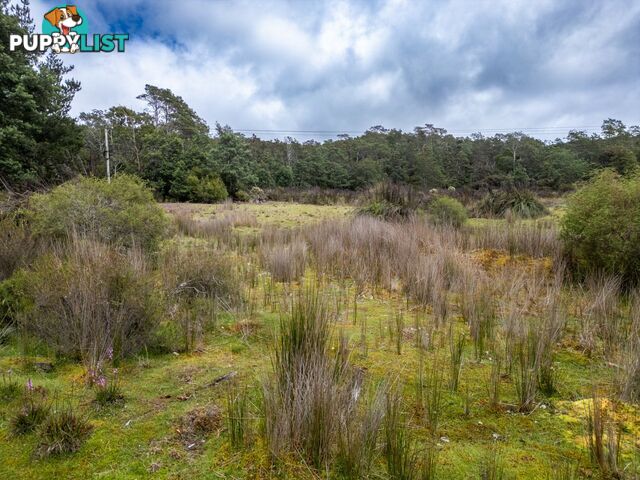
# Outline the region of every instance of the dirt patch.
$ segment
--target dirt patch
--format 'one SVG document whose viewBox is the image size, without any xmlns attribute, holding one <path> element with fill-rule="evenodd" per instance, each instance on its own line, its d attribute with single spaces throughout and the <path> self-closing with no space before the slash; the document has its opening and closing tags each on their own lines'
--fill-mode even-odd
<svg viewBox="0 0 640 480">
<path fill-rule="evenodd" d="M 220 408 L 215 405 L 208 405 L 210 406 L 198 407 L 189 412 L 181 418 L 176 429 L 177 436 L 186 450 L 195 451 L 201 449 L 207 438 L 214 433 L 218 434 L 222 426 L 222 413 Z"/>
</svg>

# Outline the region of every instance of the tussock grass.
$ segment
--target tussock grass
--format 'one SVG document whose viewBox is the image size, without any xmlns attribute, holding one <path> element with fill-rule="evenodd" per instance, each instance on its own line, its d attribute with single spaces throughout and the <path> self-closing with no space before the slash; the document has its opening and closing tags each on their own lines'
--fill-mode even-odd
<svg viewBox="0 0 640 480">
<path fill-rule="evenodd" d="M 73 453 L 79 450 L 91 433 L 93 428 L 87 419 L 73 408 L 67 405 L 53 409 L 50 415 L 47 416 L 38 429 L 38 433 L 39 443 L 37 449 L 37 454 L 41 457 L 54 456 Z"/>
<path fill-rule="evenodd" d="M 43 401 L 32 396 L 29 396 L 15 415 L 10 420 L 11 432 L 15 435 L 22 435 L 34 432 L 41 425 L 45 422 L 51 411 L 51 406 Z"/>
</svg>

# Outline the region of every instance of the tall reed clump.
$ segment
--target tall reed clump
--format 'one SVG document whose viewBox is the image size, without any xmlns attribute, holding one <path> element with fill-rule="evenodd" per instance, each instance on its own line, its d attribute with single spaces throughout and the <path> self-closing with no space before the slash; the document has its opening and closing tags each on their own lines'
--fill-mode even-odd
<svg viewBox="0 0 640 480">
<path fill-rule="evenodd" d="M 605 403 L 600 397 L 595 388 L 593 398 L 587 414 L 586 434 L 586 438 L 592 463 L 599 468 L 602 473 L 604 478 L 620 478 L 621 471 L 619 467 L 620 453 L 620 446 L 622 434 L 622 430 L 611 417 L 608 413 Z"/>
<path fill-rule="evenodd" d="M 463 353 L 466 340 L 466 336 L 462 334 L 455 335 L 452 324 L 449 333 L 450 366 L 449 387 L 452 392 L 457 392 L 459 383 L 460 375 L 463 359 Z"/>
<path fill-rule="evenodd" d="M 341 416 L 338 439 L 337 464 L 338 469 L 345 478 L 352 479 L 358 479 L 365 478 L 369 475 L 378 453 L 377 449 L 379 433 L 382 426 L 385 414 L 385 405 L 388 388 L 384 382 L 370 392 L 362 408 L 357 408 L 357 404 L 352 402 L 349 409 Z"/>
<path fill-rule="evenodd" d="M 311 466 L 322 469 L 329 463 L 339 429 L 339 419 L 358 396 L 354 387 L 350 369 L 346 368 L 344 355 L 340 355 L 333 362 L 328 354 L 328 349 L 332 319 L 324 298 L 315 289 L 300 293 L 292 304 L 290 314 L 282 317 L 273 360 L 274 376 L 264 383 L 265 434 L 270 451 L 275 457 L 288 450 L 300 453 Z"/>
<path fill-rule="evenodd" d="M 494 350 L 492 343 L 495 339 L 495 331 L 497 316 L 494 294 L 485 275 L 480 270 L 467 268 L 462 276 L 460 292 L 460 304 L 462 316 L 470 328 L 470 334 L 474 347 L 474 353 L 476 361 L 480 361 L 485 352 Z"/>
<path fill-rule="evenodd" d="M 480 474 L 479 476 L 481 480 L 505 480 L 510 477 L 506 474 L 503 457 L 497 445 L 494 444 L 486 453 L 480 464 Z"/>
<path fill-rule="evenodd" d="M 216 310 L 231 311 L 242 305 L 243 299 L 241 284 L 233 264 L 228 258 L 216 250 L 204 248 L 183 249 L 174 246 L 162 252 L 160 259 L 160 266 L 166 297 L 174 306 L 170 311 L 180 330 L 186 351 L 192 351 L 200 340 L 207 321 L 213 321 L 212 317 L 216 315 Z"/>
<path fill-rule="evenodd" d="M 580 334 L 580 340 L 583 347 L 588 354 L 594 354 L 601 340 L 603 346 L 603 351 L 608 358 L 614 358 L 619 346 L 625 343 L 625 331 L 623 323 L 623 319 L 618 307 L 621 282 L 618 277 L 597 274 L 587 279 L 588 296 L 590 303 L 587 307 L 582 323 L 582 328 Z"/>
<path fill-rule="evenodd" d="M 227 425 L 231 447 L 237 450 L 244 448 L 247 443 L 249 434 L 249 400 L 247 388 L 241 390 L 236 387 L 231 387 L 227 394 Z"/>
<path fill-rule="evenodd" d="M 415 478 L 417 469 L 417 460 L 418 454 L 415 442 L 412 437 L 408 428 L 405 416 L 402 410 L 402 398 L 398 390 L 396 389 L 390 391 L 386 398 L 386 404 L 384 422 L 384 454 L 388 473 L 390 478 L 400 480 L 411 480 Z"/>
<path fill-rule="evenodd" d="M 544 278 L 535 276 L 527 279 L 521 278 L 515 280 L 507 294 L 508 300 L 504 315 L 507 358 L 510 368 L 516 368 L 514 381 L 519 401 L 519 409 L 524 412 L 532 410 L 539 390 L 548 395 L 553 393 L 553 354 L 556 344 L 562 333 L 566 319 L 560 303 L 560 293 L 562 278 L 561 272 L 549 286 L 544 287 Z M 541 296 L 544 300 L 542 311 L 536 313 L 535 306 Z"/>
<path fill-rule="evenodd" d="M 554 259 L 560 259 L 563 253 L 562 244 L 558 230 L 553 222 L 538 221 L 533 224 L 520 222 L 519 221 L 505 224 L 491 224 L 486 226 L 474 227 L 471 231 L 470 241 L 472 248 L 481 249 L 492 249 L 505 251 L 512 255 L 523 254 L 536 258 L 548 257 Z"/>
<path fill-rule="evenodd" d="M 264 261 L 267 269 L 275 281 L 282 282 L 290 282 L 298 280 L 304 275 L 307 259 L 307 247 L 305 242 L 301 240 L 297 240 L 293 242 L 285 245 L 277 245 L 269 249 L 263 253 Z"/>
<path fill-rule="evenodd" d="M 440 359 L 435 356 L 431 362 L 425 362 L 425 355 L 421 350 L 419 360 L 416 389 L 418 411 L 431 433 L 435 434 L 438 428 L 442 411 L 443 401 L 444 379 L 443 370 Z"/>
<path fill-rule="evenodd" d="M 636 403 L 640 401 L 640 291 L 636 290 L 630 294 L 629 306 L 628 333 L 623 346 L 619 350 L 619 367 L 617 371 L 616 379 L 619 395 L 623 400 Z"/>
<path fill-rule="evenodd" d="M 88 369 L 99 371 L 108 356 L 123 357 L 136 353 L 149 343 L 159 321 L 159 305 L 149 273 L 147 262 L 141 251 L 135 248 L 122 252 L 101 243 L 83 237 L 73 236 L 70 241 L 59 244 L 53 248 L 50 254 L 41 258 L 28 270 L 21 271 L 18 280 L 22 294 L 28 299 L 27 305 L 19 317 L 20 328 L 42 340 L 59 354 L 82 359 Z"/>
</svg>

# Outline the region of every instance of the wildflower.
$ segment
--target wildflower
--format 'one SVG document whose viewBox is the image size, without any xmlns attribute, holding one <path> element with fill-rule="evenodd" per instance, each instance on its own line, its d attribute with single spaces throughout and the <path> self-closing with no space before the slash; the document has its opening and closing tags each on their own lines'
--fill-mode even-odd
<svg viewBox="0 0 640 480">
<path fill-rule="evenodd" d="M 108 360 L 112 361 L 113 359 L 114 352 L 112 347 L 109 347 L 106 353 Z"/>
<path fill-rule="evenodd" d="M 32 392 L 34 389 L 33 384 L 31 379 L 29 378 L 26 384 L 26 388 L 28 392 Z"/>
<path fill-rule="evenodd" d="M 105 377 L 101 375 L 95 382 L 97 386 L 101 388 L 105 388 L 107 383 L 106 377 Z"/>
</svg>

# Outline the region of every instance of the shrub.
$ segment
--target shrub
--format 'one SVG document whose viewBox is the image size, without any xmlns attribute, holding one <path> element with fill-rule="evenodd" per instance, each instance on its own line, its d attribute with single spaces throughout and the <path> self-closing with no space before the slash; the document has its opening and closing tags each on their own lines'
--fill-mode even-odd
<svg viewBox="0 0 640 480">
<path fill-rule="evenodd" d="M 564 241 L 568 262 L 573 271 L 582 279 L 590 272 L 598 271 L 621 276 L 625 283 L 637 283 L 640 278 L 640 174 L 625 178 L 607 169 L 595 177 L 570 197 L 565 214 L 561 222 L 561 237 Z"/>
<path fill-rule="evenodd" d="M 36 256 L 38 252 L 38 247 L 37 243 L 24 224 L 17 219 L 10 216 L 0 219 L 0 282 L 10 277 L 14 271 L 24 266 Z M 0 313 L 0 324 L 2 315 Z"/>
<path fill-rule="evenodd" d="M 431 219 L 436 225 L 443 225 L 452 226 L 459 229 L 466 221 L 468 216 L 465 208 L 458 200 L 448 197 L 438 197 L 430 204 L 429 211 Z"/>
<path fill-rule="evenodd" d="M 194 202 L 207 203 L 212 203 L 222 201 L 228 197 L 228 193 L 226 188 L 219 176 L 207 176 L 203 178 L 199 178 L 193 174 L 188 176 L 186 181 L 189 189 L 189 199 Z"/>
<path fill-rule="evenodd" d="M 69 405 L 51 413 L 44 421 L 38 430 L 40 442 L 37 451 L 41 457 L 77 452 L 88 437 L 92 431 L 92 427 L 86 418 L 78 415 Z"/>
<path fill-rule="evenodd" d="M 19 315 L 19 323 L 26 333 L 36 336 L 55 349 L 56 353 L 82 359 L 89 368 L 97 371 L 104 360 L 113 352 L 117 358 L 135 353 L 145 346 L 157 324 L 158 314 L 158 304 L 155 300 L 153 284 L 150 280 L 144 256 L 136 248 L 121 254 L 113 248 L 91 240 L 73 237 L 70 243 L 57 246 L 50 255 L 41 258 L 30 270 L 19 272 L 19 285 L 28 305 Z"/>
<path fill-rule="evenodd" d="M 15 276 L 0 283 L 0 327 L 4 327 L 8 328 L 12 327 L 15 323 L 17 315 L 25 306 L 25 300 L 21 293 L 20 284 L 20 280 L 18 276 Z"/>
<path fill-rule="evenodd" d="M 255 186 L 250 189 L 249 194 L 253 202 L 259 203 L 263 202 L 267 200 L 267 194 L 259 187 Z"/>
<path fill-rule="evenodd" d="M 27 215 L 31 222 L 34 235 L 41 237 L 67 238 L 73 233 L 83 236 L 88 236 L 104 242 L 131 247 L 134 243 L 145 249 L 154 249 L 165 233 L 168 225 L 168 220 L 162 209 L 155 203 L 151 191 L 136 177 L 120 174 L 109 183 L 105 180 L 93 178 L 81 177 L 56 187 L 50 193 L 33 195 L 29 202 Z"/>
<path fill-rule="evenodd" d="M 536 218 L 544 215 L 548 213 L 546 208 L 539 202 L 531 192 L 524 190 L 511 189 L 505 191 L 491 192 L 484 197 L 475 207 L 475 211 L 477 215 L 487 217 L 504 217 L 508 212 L 518 218 Z"/>
<path fill-rule="evenodd" d="M 240 202 L 249 202 L 251 199 L 250 195 L 245 191 L 243 190 L 238 190 L 235 194 L 235 199 Z"/>
</svg>

